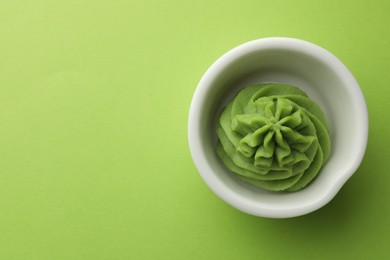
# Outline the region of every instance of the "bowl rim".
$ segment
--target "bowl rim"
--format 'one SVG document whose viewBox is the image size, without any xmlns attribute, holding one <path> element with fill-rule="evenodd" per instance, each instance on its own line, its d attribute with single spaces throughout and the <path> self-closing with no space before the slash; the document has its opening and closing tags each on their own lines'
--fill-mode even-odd
<svg viewBox="0 0 390 260">
<path fill-rule="evenodd" d="M 224 54 L 213 63 L 202 77 L 195 90 L 191 103 L 188 118 L 188 141 L 191 155 L 194 163 L 200 175 L 210 189 L 219 197 L 227 203 L 237 209 L 252 215 L 273 218 L 281 218 L 294 217 L 307 214 L 320 208 L 332 200 L 337 193 L 346 182 L 354 173 L 362 162 L 366 148 L 368 139 L 368 115 L 367 106 L 361 89 L 357 81 L 349 70 L 336 56 L 323 48 L 313 43 L 300 39 L 284 37 L 269 37 L 254 40 L 244 43 L 232 49 Z M 360 144 L 358 149 L 355 153 L 355 159 L 345 172 L 333 180 L 333 181 L 322 195 L 305 203 L 298 205 L 290 205 L 283 207 L 274 207 L 269 204 L 253 205 L 244 197 L 229 192 L 229 188 L 216 178 L 208 164 L 205 155 L 202 151 L 202 146 L 200 141 L 203 133 L 199 129 L 202 100 L 206 97 L 209 88 L 217 76 L 230 64 L 240 57 L 244 55 L 255 51 L 276 48 L 297 50 L 322 61 L 330 67 L 339 72 L 338 76 L 344 80 L 344 85 L 349 91 L 355 101 L 359 104 L 357 113 L 360 113 L 358 124 L 357 134 Z"/>
</svg>

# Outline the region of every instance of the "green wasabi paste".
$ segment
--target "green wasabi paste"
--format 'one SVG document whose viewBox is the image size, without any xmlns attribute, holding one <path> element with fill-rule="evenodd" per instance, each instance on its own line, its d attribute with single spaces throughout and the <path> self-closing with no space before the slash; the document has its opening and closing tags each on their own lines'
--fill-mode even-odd
<svg viewBox="0 0 390 260">
<path fill-rule="evenodd" d="M 317 175 L 329 157 L 330 149 L 329 129 L 324 115 L 320 107 L 313 101 L 299 88 L 283 84 L 263 84 L 248 86 L 241 90 L 224 109 L 221 114 L 217 128 L 217 134 L 219 141 L 217 145 L 217 153 L 227 168 L 243 180 L 262 188 L 274 191 L 297 191 L 309 184 Z"/>
</svg>

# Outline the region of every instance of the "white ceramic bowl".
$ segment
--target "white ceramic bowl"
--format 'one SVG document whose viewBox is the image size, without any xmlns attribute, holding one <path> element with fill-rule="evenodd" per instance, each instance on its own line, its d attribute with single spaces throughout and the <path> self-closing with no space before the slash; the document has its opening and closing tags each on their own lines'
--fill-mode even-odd
<svg viewBox="0 0 390 260">
<path fill-rule="evenodd" d="M 316 45 L 302 40 L 276 37 L 260 39 L 245 43 L 231 50 L 218 59 L 205 73 L 195 91 L 190 108 L 188 126 L 188 139 L 193 160 L 200 174 L 206 183 L 219 197 L 232 206 L 244 212 L 258 216 L 277 218 L 287 218 L 306 214 L 318 209 L 330 201 L 353 174 L 361 163 L 367 143 L 368 129 L 368 116 L 366 104 L 359 85 L 351 73 L 341 61 L 331 53 Z M 224 167 L 215 150 L 217 139 L 215 129 L 218 116 L 222 109 L 240 88 L 252 83 L 265 83 L 276 82 L 298 86 L 322 107 L 330 126 L 331 150 L 330 158 L 315 180 L 305 188 L 297 192 L 289 193 L 267 191 L 244 182 Z"/>
</svg>

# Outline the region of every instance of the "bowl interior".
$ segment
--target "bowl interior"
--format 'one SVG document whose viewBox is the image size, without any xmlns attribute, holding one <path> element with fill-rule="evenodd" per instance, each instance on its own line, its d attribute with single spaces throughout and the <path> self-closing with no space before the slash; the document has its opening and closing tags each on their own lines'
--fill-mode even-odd
<svg viewBox="0 0 390 260">
<path fill-rule="evenodd" d="M 355 99 L 354 89 L 348 85 L 350 79 L 343 74 L 339 69 L 342 64 L 333 56 L 329 53 L 318 53 L 318 49 L 309 45 L 304 48 L 292 48 L 284 46 L 264 48 L 254 48 L 244 53 L 229 53 L 216 62 L 208 72 L 201 83 L 207 85 L 203 94 L 203 99 L 199 105 L 200 109 L 199 131 L 201 138 L 200 145 L 211 171 L 206 174 L 213 174 L 216 181 L 229 188 L 233 200 L 238 198 L 240 203 L 250 205 L 254 210 L 251 214 L 256 214 L 256 207 L 262 208 L 267 207 L 275 209 L 298 208 L 315 202 L 331 189 L 339 189 L 352 174 L 350 169 L 356 162 L 356 151 L 361 151 L 361 144 L 358 137 L 362 134 L 358 129 L 360 125 L 359 113 L 361 104 Z M 239 89 L 254 83 L 267 83 L 276 82 L 289 84 L 299 87 L 321 106 L 329 123 L 331 143 L 331 154 L 328 161 L 316 179 L 304 189 L 294 193 L 272 192 L 255 187 L 242 181 L 225 168 L 215 152 L 215 147 L 217 139 L 215 131 L 218 117 L 224 106 L 229 102 Z M 340 63 L 335 64 L 334 60 Z"/>
</svg>

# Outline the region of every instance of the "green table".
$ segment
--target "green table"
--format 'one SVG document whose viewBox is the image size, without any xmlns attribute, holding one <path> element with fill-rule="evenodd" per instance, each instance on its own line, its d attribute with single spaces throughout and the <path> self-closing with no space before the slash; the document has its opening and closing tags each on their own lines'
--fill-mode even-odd
<svg viewBox="0 0 390 260">
<path fill-rule="evenodd" d="M 105 1 L 81 0 L 49 1 L 5 0 L 0 2 L 0 259 L 4 260 L 197 259 L 383 259 L 390 257 L 390 158 L 390 58 L 389 1 L 325 1 L 133 1 L 117 0 Z M 370 132 L 366 156 L 360 168 L 331 203 L 314 213 L 293 219 L 277 220 L 253 217 L 237 211 L 220 200 L 206 186 L 193 165 L 187 143 L 187 116 L 192 95 L 201 76 L 218 57 L 235 46 L 250 40 L 271 36 L 284 36 L 304 39 L 324 47 L 339 57 L 358 79 L 366 98 L 370 115 Z"/>
</svg>

